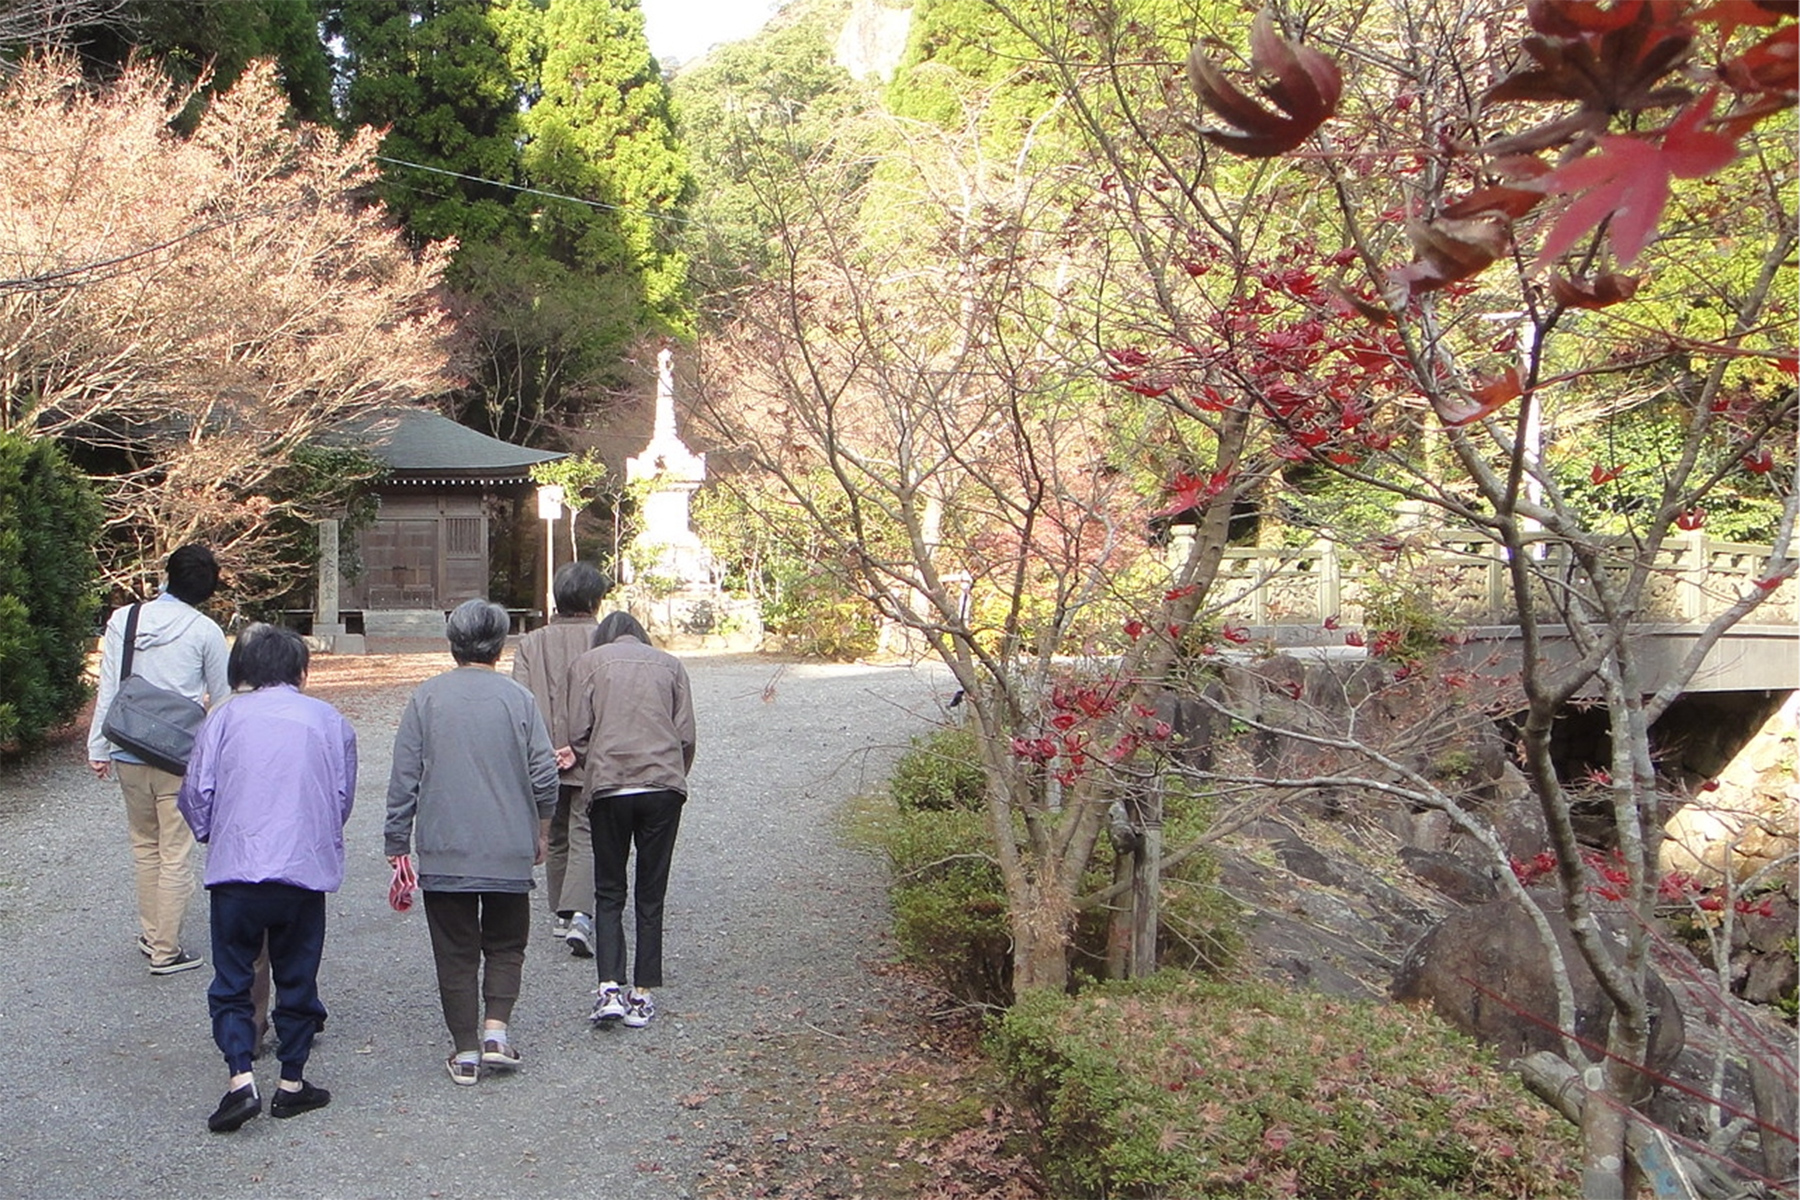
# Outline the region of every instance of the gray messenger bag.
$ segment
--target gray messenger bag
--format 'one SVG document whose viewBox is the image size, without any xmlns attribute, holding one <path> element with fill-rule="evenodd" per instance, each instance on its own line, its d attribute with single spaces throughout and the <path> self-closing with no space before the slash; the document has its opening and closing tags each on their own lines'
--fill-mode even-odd
<svg viewBox="0 0 1800 1200">
<path fill-rule="evenodd" d="M 189 698 L 131 674 L 140 605 L 132 605 L 126 623 L 118 689 L 108 709 L 101 730 L 109 741 L 155 768 L 174 774 L 184 774 L 197 731 L 207 713 L 204 707 Z"/>
</svg>

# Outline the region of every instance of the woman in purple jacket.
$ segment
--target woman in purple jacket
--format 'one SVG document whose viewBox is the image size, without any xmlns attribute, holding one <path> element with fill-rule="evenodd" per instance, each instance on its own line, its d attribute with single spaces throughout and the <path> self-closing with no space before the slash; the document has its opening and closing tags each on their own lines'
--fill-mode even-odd
<svg viewBox="0 0 1800 1200">
<path fill-rule="evenodd" d="M 232 687 L 251 688 L 210 713 L 197 740 L 176 802 L 198 841 L 209 845 L 204 881 L 210 900 L 214 979 L 207 993 L 215 1038 L 230 1073 L 229 1089 L 207 1121 L 214 1133 L 236 1130 L 263 1108 L 251 1067 L 257 1039 L 252 993 L 253 967 L 266 939 L 277 1000 L 273 1012 L 281 1080 L 270 1104 L 271 1116 L 285 1119 L 327 1105 L 331 1095 L 303 1078 L 314 1036 L 327 1015 L 316 986 L 326 924 L 325 895 L 342 886 L 345 862 L 343 831 L 354 801 L 357 765 L 356 737 L 350 724 L 331 704 L 302 694 L 310 657 L 304 641 L 292 630 L 259 624 L 240 633 L 227 663 Z"/>
</svg>

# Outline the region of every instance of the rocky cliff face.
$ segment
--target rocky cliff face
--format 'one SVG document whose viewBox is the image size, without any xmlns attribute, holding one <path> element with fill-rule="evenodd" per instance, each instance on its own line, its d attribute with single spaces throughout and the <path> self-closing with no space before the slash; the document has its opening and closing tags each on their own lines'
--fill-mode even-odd
<svg viewBox="0 0 1800 1200">
<path fill-rule="evenodd" d="M 1497 1046 L 1508 1059 L 1543 1045 L 1559 1046 L 1542 948 L 1512 901 L 1498 900 L 1497 865 L 1435 811 L 1382 802 L 1378 796 L 1322 787 L 1270 796 L 1260 814 L 1219 842 L 1220 884 L 1241 913 L 1245 966 L 1257 975 L 1336 995 L 1372 1000 L 1386 994 L 1429 1003 L 1460 1029 Z M 1755 1112 L 1774 1129 L 1792 1129 L 1791 1029 L 1777 1014 L 1791 1004 L 1799 967 L 1792 945 L 1800 891 L 1795 882 L 1795 699 L 1740 754 L 1741 734 L 1715 755 L 1716 788 L 1686 793 L 1668 848 L 1676 867 L 1709 888 L 1729 873 L 1750 892 L 1673 917 L 1656 949 L 1659 1075 L 1677 1084 L 1659 1088 L 1647 1110 L 1656 1123 L 1702 1142 L 1717 1135 L 1716 1107 L 1696 1097 L 1720 1094 L 1732 1112 Z M 1343 703 L 1355 702 L 1358 732 L 1373 744 L 1406 743 L 1395 735 L 1421 724 L 1410 708 L 1386 709 L 1372 681 L 1331 676 L 1317 665 L 1279 658 L 1223 670 L 1213 696 L 1219 707 L 1193 703 L 1169 714 L 1188 765 L 1202 771 L 1248 769 L 1274 777 L 1318 779 L 1338 773 L 1313 747 L 1266 731 L 1344 725 Z M 1527 863 L 1547 845 L 1537 802 L 1496 727 L 1458 729 L 1452 745 L 1428 735 L 1396 760 L 1461 792 L 1462 803 L 1492 824 L 1509 855 Z M 1792 1175 L 1792 1141 L 1748 1136 L 1720 1141 L 1732 1158 L 1776 1178 Z M 1564 949 L 1577 985 L 1577 1032 L 1599 1040 L 1609 1007 L 1574 953 Z M 1234 734 L 1231 715 L 1251 723 Z M 1670 745 L 1692 745 L 1674 730 Z"/>
<path fill-rule="evenodd" d="M 863 79 L 874 76 L 885 81 L 896 70 L 904 53 L 911 20 L 910 0 L 852 0 L 850 13 L 835 46 L 835 60 L 855 78 Z"/>
</svg>

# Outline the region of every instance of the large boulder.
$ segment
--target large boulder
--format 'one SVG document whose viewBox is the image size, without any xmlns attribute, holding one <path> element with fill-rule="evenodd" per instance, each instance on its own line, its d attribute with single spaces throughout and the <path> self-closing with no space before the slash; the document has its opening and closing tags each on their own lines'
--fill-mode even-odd
<svg viewBox="0 0 1800 1200">
<path fill-rule="evenodd" d="M 1451 914 L 1420 938 L 1397 969 L 1390 994 L 1397 1000 L 1429 1004 L 1452 1025 L 1496 1049 L 1503 1061 L 1511 1062 L 1540 1049 L 1562 1053 L 1556 993 L 1548 957 L 1535 924 L 1512 897 L 1502 898 Z M 1588 1045 L 1603 1047 L 1613 1007 L 1582 959 L 1554 891 L 1534 890 L 1531 897 L 1545 913 L 1562 948 L 1576 1007 L 1574 1033 Z M 1674 997 L 1661 979 L 1652 975 L 1649 988 L 1653 1017 L 1649 1067 L 1661 1071 L 1674 1062 L 1684 1042 L 1684 1025 Z"/>
<path fill-rule="evenodd" d="M 1729 877 L 1736 882 L 1784 883 L 1791 894 L 1800 893 L 1800 784 L 1795 771 L 1796 749 L 1800 742 L 1800 693 L 1792 693 L 1775 713 L 1767 718 L 1749 742 L 1719 770 L 1708 787 L 1694 789 L 1693 797 L 1667 824 L 1661 850 L 1664 870 L 1682 872 L 1709 886 Z"/>
</svg>

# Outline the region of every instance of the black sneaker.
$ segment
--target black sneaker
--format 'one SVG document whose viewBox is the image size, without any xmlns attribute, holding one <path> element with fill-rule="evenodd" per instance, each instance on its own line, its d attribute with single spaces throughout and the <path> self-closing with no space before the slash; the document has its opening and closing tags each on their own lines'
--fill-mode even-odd
<svg viewBox="0 0 1800 1200">
<path fill-rule="evenodd" d="M 273 1118 L 290 1118 L 328 1105 L 332 1096 L 329 1091 L 302 1080 L 300 1089 L 293 1091 L 278 1089 L 271 1098 L 270 1113 Z"/>
<path fill-rule="evenodd" d="M 232 1132 L 260 1113 L 262 1105 L 254 1081 L 225 1094 L 218 1107 L 208 1118 L 208 1128 L 216 1133 Z"/>
<path fill-rule="evenodd" d="M 200 967 L 203 963 L 202 958 L 179 948 L 172 958 L 159 962 L 153 961 L 149 968 L 150 974 L 159 976 L 176 974 Z"/>
</svg>

